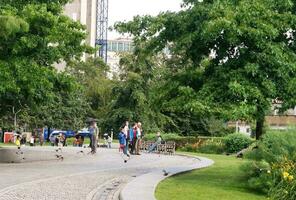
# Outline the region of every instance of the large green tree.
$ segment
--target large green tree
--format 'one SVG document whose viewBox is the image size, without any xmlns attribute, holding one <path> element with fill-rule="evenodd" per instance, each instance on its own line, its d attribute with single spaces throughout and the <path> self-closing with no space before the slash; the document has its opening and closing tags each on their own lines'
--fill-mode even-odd
<svg viewBox="0 0 296 200">
<path fill-rule="evenodd" d="M 111 105 L 115 97 L 112 92 L 117 82 L 116 80 L 113 80 L 108 77 L 109 67 L 103 61 L 101 58 L 94 58 L 90 57 L 84 62 L 73 62 L 68 66 L 66 71 L 70 74 L 83 86 L 84 90 L 82 94 L 86 99 L 89 104 L 88 117 L 95 118 L 99 120 L 99 126 L 104 129 L 106 129 L 106 123 L 108 115 L 112 111 Z"/>
<path fill-rule="evenodd" d="M 0 117 L 2 124 L 10 125 L 17 114 L 21 116 L 26 116 L 37 117 L 40 119 L 49 117 L 45 112 L 61 112 L 63 115 L 56 115 L 59 119 L 68 120 L 70 116 L 75 119 L 81 119 L 76 117 L 79 113 L 72 109 L 73 106 L 83 107 L 81 98 L 77 98 L 78 83 L 66 73 L 59 73 L 54 69 L 54 64 L 64 61 L 79 60 L 85 51 L 91 53 L 91 49 L 82 43 L 86 36 L 85 27 L 78 22 L 75 22 L 62 14 L 64 5 L 70 1 L 66 0 L 22 0 L 18 1 L 6 0 L 0 1 L 0 103 Z M 42 124 L 47 125 L 46 120 Z M 59 126 L 61 122 L 54 125 Z"/>
<path fill-rule="evenodd" d="M 265 113 L 269 110 L 274 99 L 282 101 L 285 109 L 295 106 L 296 96 L 295 90 L 296 78 L 296 61 L 294 35 L 296 28 L 295 1 L 287 0 L 280 1 L 272 0 L 227 0 L 223 1 L 215 0 L 185 0 L 182 11 L 175 13 L 163 13 L 155 17 L 147 16 L 137 17 L 131 22 L 117 24 L 115 28 L 121 32 L 127 32 L 135 36 L 135 41 L 141 41 L 145 43 L 144 47 L 148 53 L 154 54 L 166 47 L 170 47 L 171 55 L 170 63 L 171 73 L 171 98 L 170 103 L 180 103 L 185 108 L 193 113 L 197 113 L 201 111 L 213 113 L 227 119 L 256 120 L 256 138 L 262 136 Z M 175 100 L 183 100 L 178 102 Z"/>
</svg>

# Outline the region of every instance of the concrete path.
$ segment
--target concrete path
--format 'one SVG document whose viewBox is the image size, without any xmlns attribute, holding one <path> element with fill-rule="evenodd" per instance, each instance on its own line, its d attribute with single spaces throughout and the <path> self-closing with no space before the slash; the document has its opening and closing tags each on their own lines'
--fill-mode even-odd
<svg viewBox="0 0 296 200">
<path fill-rule="evenodd" d="M 188 171 L 195 169 L 198 169 L 207 167 L 213 164 L 214 163 L 212 160 L 205 158 L 200 157 L 196 157 L 199 161 L 191 163 L 186 166 L 178 166 L 166 168 L 165 170 L 155 170 L 152 172 L 148 173 L 136 178 L 127 184 L 123 189 L 120 194 L 120 200 L 154 200 L 156 199 L 154 195 L 155 193 L 156 188 L 159 182 L 168 177 L 180 173 Z"/>
<path fill-rule="evenodd" d="M 86 154 L 90 149 L 76 148 L 68 148 L 63 149 L 62 153 L 64 160 L 57 159 L 44 161 L 10 164 L 0 164 L 0 200 L 77 200 L 83 199 L 92 200 L 118 200 L 120 191 L 124 191 L 126 184 L 131 183 L 139 177 L 143 178 L 142 175 L 149 175 L 151 173 L 157 173 L 158 177 L 154 185 L 162 178 L 161 172 L 163 169 L 172 173 L 178 172 L 178 170 L 190 169 L 188 167 L 197 165 L 202 162 L 196 158 L 192 158 L 181 156 L 168 156 L 152 154 L 143 154 L 140 156 L 134 156 L 125 164 L 117 149 L 98 149 L 97 155 L 92 155 Z M 41 151 L 55 152 L 55 148 L 47 147 L 43 147 Z M 143 182 L 153 183 L 144 177 Z"/>
</svg>

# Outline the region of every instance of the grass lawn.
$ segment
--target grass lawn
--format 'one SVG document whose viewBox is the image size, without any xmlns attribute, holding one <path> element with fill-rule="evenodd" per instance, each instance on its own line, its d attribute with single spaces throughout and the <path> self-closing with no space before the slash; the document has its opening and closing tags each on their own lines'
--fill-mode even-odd
<svg viewBox="0 0 296 200">
<path fill-rule="evenodd" d="M 157 200 L 265 200 L 266 197 L 253 191 L 248 190 L 240 167 L 245 161 L 237 159 L 232 156 L 200 154 L 192 154 L 194 155 L 203 156 L 215 161 L 215 164 L 211 167 L 177 175 L 164 180 L 157 186 L 156 195 Z"/>
</svg>

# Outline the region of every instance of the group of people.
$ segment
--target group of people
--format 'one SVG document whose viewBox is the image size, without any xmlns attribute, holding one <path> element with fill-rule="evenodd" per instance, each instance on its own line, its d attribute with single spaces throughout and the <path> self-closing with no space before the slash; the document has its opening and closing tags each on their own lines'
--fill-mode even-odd
<svg viewBox="0 0 296 200">
<path fill-rule="evenodd" d="M 135 155 L 140 155 L 140 151 L 141 143 L 143 135 L 143 131 L 141 122 L 133 123 L 131 127 L 128 120 L 120 128 L 120 132 L 118 137 L 119 139 L 120 149 L 126 156 Z M 88 132 L 89 130 L 91 154 L 95 154 L 97 150 L 97 147 L 99 135 L 99 130 L 95 121 L 91 121 L 89 125 Z M 61 146 L 59 147 L 65 146 L 66 141 L 66 137 L 62 132 L 57 135 L 53 135 L 50 139 L 52 146 Z M 157 139 L 154 144 L 150 146 L 148 152 L 151 152 L 155 150 L 158 144 L 159 144 L 163 141 L 159 131 L 157 134 Z M 112 141 L 113 135 L 113 131 L 111 131 L 111 136 L 106 133 L 105 132 L 104 136 L 105 143 L 108 148 L 111 148 Z M 72 145 L 82 147 L 84 141 L 84 137 L 80 136 L 76 136 L 74 141 Z M 16 145 L 19 146 L 22 144 L 22 138 L 18 136 L 16 140 Z M 31 137 L 33 141 L 35 137 Z M 31 144 L 35 142 L 30 141 Z"/>
<path fill-rule="evenodd" d="M 130 154 L 135 155 L 140 155 L 140 150 L 141 142 L 143 134 L 142 126 L 141 122 L 134 123 L 133 126 L 129 127 L 129 123 L 127 120 L 126 122 L 120 129 L 119 138 L 120 148 L 123 152 L 125 155 L 129 156 Z"/>
<path fill-rule="evenodd" d="M 120 128 L 120 132 L 118 137 L 120 146 L 120 151 L 129 158 L 131 153 L 131 155 L 140 155 L 140 149 L 142 141 L 143 133 L 142 126 L 141 122 L 134 123 L 133 126 L 129 127 L 129 123 L 127 120 L 126 123 Z M 162 137 L 159 131 L 158 133 L 157 131 L 155 143 L 151 144 L 148 149 L 148 153 L 150 153 L 156 150 L 159 144 L 163 144 L 165 142 Z M 127 159 L 124 159 L 124 162 L 127 162 Z"/>
<path fill-rule="evenodd" d="M 76 135 L 74 141 L 73 142 L 73 146 L 76 147 L 82 147 L 84 143 L 84 136 L 78 135 Z"/>
<path fill-rule="evenodd" d="M 53 135 L 49 138 L 52 146 L 60 146 L 58 147 L 66 146 L 66 136 L 62 133 L 57 134 L 59 135 Z"/>
<path fill-rule="evenodd" d="M 21 135 L 18 131 L 18 134 L 16 135 L 15 142 L 14 142 L 18 148 L 19 147 L 22 145 L 24 145 L 22 146 L 26 145 L 27 141 L 27 136 L 25 135 Z M 36 141 L 36 137 L 35 136 L 31 136 L 29 140 L 29 145 L 31 146 L 35 146 Z M 41 140 L 39 137 L 39 142 L 41 147 L 43 144 L 43 137 Z"/>
</svg>

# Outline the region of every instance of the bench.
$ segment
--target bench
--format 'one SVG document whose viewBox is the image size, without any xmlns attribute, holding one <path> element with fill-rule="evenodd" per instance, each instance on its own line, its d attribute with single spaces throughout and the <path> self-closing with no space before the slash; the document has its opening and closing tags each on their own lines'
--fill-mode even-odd
<svg viewBox="0 0 296 200">
<path fill-rule="evenodd" d="M 175 142 L 171 141 L 169 141 L 162 144 L 158 144 L 156 150 L 154 151 L 160 154 L 167 154 L 171 155 L 175 154 L 175 149 L 176 147 Z M 150 146 L 154 144 L 156 142 L 150 141 L 143 141 L 140 148 L 142 152 L 143 151 L 148 152 Z"/>
</svg>

